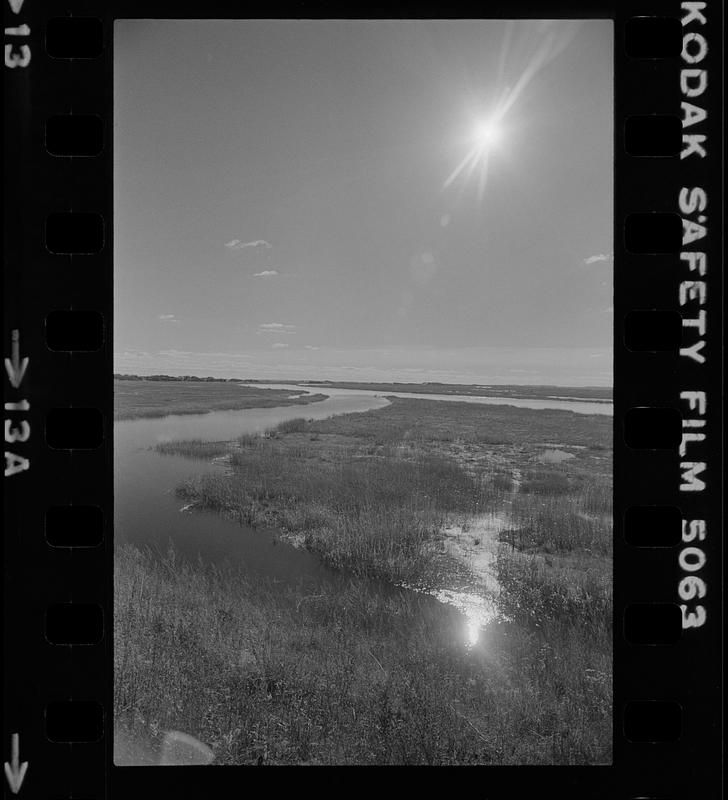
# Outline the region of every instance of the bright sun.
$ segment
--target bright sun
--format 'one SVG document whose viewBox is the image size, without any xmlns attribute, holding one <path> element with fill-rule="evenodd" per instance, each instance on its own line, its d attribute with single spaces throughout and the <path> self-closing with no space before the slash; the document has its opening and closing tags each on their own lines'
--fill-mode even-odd
<svg viewBox="0 0 728 800">
<path fill-rule="evenodd" d="M 475 124 L 473 131 L 473 140 L 476 146 L 482 149 L 489 149 L 497 145 L 501 141 L 503 132 L 501 127 L 495 122 L 490 120 L 482 120 Z"/>
<path fill-rule="evenodd" d="M 478 191 L 478 199 L 482 198 L 491 159 L 500 154 L 496 152 L 504 142 L 506 135 L 506 131 L 501 122 L 502 118 L 502 111 L 498 107 L 488 116 L 471 118 L 471 126 L 468 139 L 468 151 L 443 184 L 443 188 L 449 187 L 461 174 L 466 182 L 473 176 L 477 176 Z"/>
</svg>

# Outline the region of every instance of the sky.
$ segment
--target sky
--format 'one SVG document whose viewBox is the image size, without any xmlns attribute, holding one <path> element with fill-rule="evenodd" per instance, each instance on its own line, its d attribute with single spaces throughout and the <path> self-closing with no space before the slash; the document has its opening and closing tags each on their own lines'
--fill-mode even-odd
<svg viewBox="0 0 728 800">
<path fill-rule="evenodd" d="M 508 384 L 612 385 L 613 84 L 612 21 L 252 21 L 116 20 L 114 30 L 115 372 L 274 379 L 435 381 Z"/>
</svg>

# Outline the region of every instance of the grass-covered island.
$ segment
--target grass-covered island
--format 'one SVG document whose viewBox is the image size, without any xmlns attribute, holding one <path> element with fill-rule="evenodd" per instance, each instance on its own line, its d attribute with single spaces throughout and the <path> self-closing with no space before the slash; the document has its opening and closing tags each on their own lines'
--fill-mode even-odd
<svg viewBox="0 0 728 800">
<path fill-rule="evenodd" d="M 386 408 L 319 421 L 291 420 L 260 436 L 244 436 L 233 442 L 166 442 L 159 452 L 223 461 L 218 470 L 182 483 L 176 490 L 194 508 L 225 514 L 249 526 L 273 526 L 348 577 L 338 590 L 313 594 L 292 587 L 287 590 L 228 571 L 182 562 L 171 550 L 165 560 L 127 546 L 116 548 L 115 719 L 150 736 L 170 727 L 192 733 L 214 749 L 217 763 L 324 764 L 609 764 L 612 744 L 612 418 L 561 411 L 394 398 Z M 455 587 L 490 596 L 501 614 L 474 646 L 466 647 L 450 608 L 421 593 L 379 589 L 402 584 L 435 590 Z"/>
<path fill-rule="evenodd" d="M 194 414 L 217 410 L 231 410 L 251 408 L 260 408 L 311 403 L 326 399 L 326 394 L 308 392 L 302 395 L 286 390 L 261 389 L 227 381 L 185 381 L 164 376 L 159 379 L 131 378 L 119 376 L 114 378 L 114 420 L 123 420 L 147 417 L 161 417 L 173 414 Z"/>
</svg>

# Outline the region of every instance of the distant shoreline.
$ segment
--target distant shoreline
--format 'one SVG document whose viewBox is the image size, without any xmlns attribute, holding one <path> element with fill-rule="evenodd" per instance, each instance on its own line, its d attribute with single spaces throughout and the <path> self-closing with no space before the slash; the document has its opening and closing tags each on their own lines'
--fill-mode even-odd
<svg viewBox="0 0 728 800">
<path fill-rule="evenodd" d="M 268 384 L 300 386 L 303 390 L 332 388 L 353 389 L 382 392 L 404 392 L 437 395 L 466 395 L 488 397 L 501 397 L 515 399 L 546 399 L 569 400 L 609 404 L 613 402 L 613 391 L 612 387 L 543 385 L 513 385 L 457 384 L 431 382 L 417 383 L 393 382 L 321 381 L 307 380 L 273 380 L 261 378 L 224 378 L 189 376 L 173 376 L 161 375 L 143 376 L 115 374 L 114 381 L 176 382 L 185 383 L 232 383 L 241 385 Z"/>
<path fill-rule="evenodd" d="M 244 385 L 263 383 L 273 385 L 295 385 L 305 389 L 357 389 L 381 392 L 397 392 L 438 395 L 467 395 L 477 397 L 500 397 L 514 399 L 545 399 L 568 400 L 609 404 L 613 402 L 613 393 L 611 387 L 569 387 L 550 385 L 498 385 L 426 383 L 399 383 L 328 381 L 288 381 L 268 380 L 262 381 L 247 379 L 240 382 Z"/>
</svg>

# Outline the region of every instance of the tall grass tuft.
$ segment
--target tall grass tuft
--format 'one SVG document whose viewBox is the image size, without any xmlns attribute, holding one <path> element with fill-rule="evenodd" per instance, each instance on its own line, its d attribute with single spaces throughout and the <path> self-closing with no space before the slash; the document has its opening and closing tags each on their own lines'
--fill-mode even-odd
<svg viewBox="0 0 728 800">
<path fill-rule="evenodd" d="M 568 493 L 571 488 L 569 480 L 566 474 L 555 469 L 547 470 L 529 471 L 522 481 L 520 491 L 525 494 L 554 495 L 562 495 Z"/>
<path fill-rule="evenodd" d="M 604 556 L 611 556 L 613 544 L 613 528 L 611 517 L 604 515 L 597 517 L 591 516 L 584 510 L 587 506 L 583 497 L 570 495 L 566 496 L 547 497 L 531 495 L 517 495 L 513 503 L 511 514 L 511 527 L 501 538 L 522 551 L 535 551 L 545 553 L 567 553 L 582 551 Z"/>
<path fill-rule="evenodd" d="M 585 638 L 604 636 L 611 629 L 612 611 L 612 580 L 611 571 L 605 570 L 602 564 L 595 562 L 558 561 L 554 559 L 534 558 L 502 546 L 499 550 L 497 558 L 497 571 L 500 588 L 499 605 L 504 612 L 525 626 L 540 625 L 548 621 L 558 623 L 567 627 L 577 626 Z"/>
<path fill-rule="evenodd" d="M 613 494 L 611 482 L 603 481 L 590 481 L 582 491 L 580 503 L 583 510 L 587 513 L 593 515 L 611 515 L 613 507 Z"/>
<path fill-rule="evenodd" d="M 161 442 L 155 445 L 155 450 L 161 454 L 208 460 L 229 453 L 229 444 L 223 441 L 219 442 L 214 442 L 202 440 L 174 440 L 176 441 Z"/>
<path fill-rule="evenodd" d="M 285 420 L 279 423 L 274 427 L 269 429 L 267 432 L 268 435 L 280 435 L 284 434 L 305 432 L 308 427 L 308 423 L 306 419 L 298 417 L 289 420 Z"/>
</svg>

